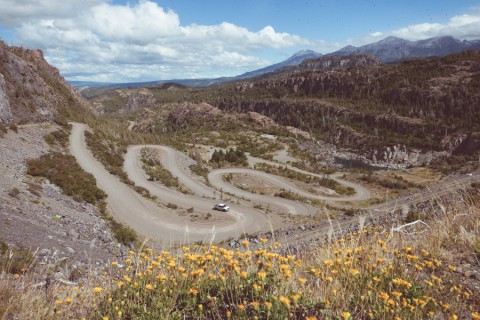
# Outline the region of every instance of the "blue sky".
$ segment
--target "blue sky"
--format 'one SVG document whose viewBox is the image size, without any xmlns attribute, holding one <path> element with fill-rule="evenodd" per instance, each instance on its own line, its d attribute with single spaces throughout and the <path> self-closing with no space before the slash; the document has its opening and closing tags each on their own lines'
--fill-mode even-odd
<svg viewBox="0 0 480 320">
<path fill-rule="evenodd" d="M 232 76 L 263 67 L 284 60 L 299 50 L 310 49 L 323 53 L 328 53 L 350 44 L 357 46 L 380 40 L 391 35 L 411 40 L 418 40 L 436 36 L 451 35 L 461 39 L 480 39 L 480 1 L 463 0 L 459 1 L 362 1 L 328 1 L 220 0 L 204 1 L 186 0 L 0 0 L 0 38 L 10 44 L 42 49 L 47 60 L 58 68 L 67 79 L 116 82 L 144 81 L 168 79 Z"/>
</svg>

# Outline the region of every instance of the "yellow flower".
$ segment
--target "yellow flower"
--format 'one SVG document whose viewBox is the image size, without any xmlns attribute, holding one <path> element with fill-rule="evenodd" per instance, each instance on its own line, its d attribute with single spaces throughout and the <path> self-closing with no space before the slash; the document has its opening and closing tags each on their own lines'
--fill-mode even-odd
<svg viewBox="0 0 480 320">
<path fill-rule="evenodd" d="M 316 316 L 308 316 L 304 319 L 307 320 L 318 320 Z"/>
<path fill-rule="evenodd" d="M 96 287 L 93 289 L 94 293 L 99 294 L 102 290 L 102 288 L 98 287 Z"/>
<path fill-rule="evenodd" d="M 264 280 L 265 280 L 266 277 L 266 273 L 264 272 L 258 272 L 257 275 L 259 279 Z"/>
<path fill-rule="evenodd" d="M 189 295 L 194 296 L 196 296 L 198 294 L 198 290 L 197 290 L 193 288 L 192 287 L 189 291 Z"/>
<path fill-rule="evenodd" d="M 148 283 L 145 287 L 147 290 L 152 291 L 154 289 L 153 285 L 149 284 Z"/>
<path fill-rule="evenodd" d="M 69 297 L 68 296 L 65 300 L 65 302 L 70 304 L 70 302 L 71 304 L 73 300 Z"/>
<path fill-rule="evenodd" d="M 383 301 L 387 301 L 389 299 L 389 295 L 387 293 L 383 292 L 382 291 L 379 295 L 379 298 Z"/>
<path fill-rule="evenodd" d="M 353 276 L 355 276 L 359 274 L 360 272 L 359 270 L 351 268 L 349 271 Z"/>
<path fill-rule="evenodd" d="M 56 305 L 60 305 L 64 302 L 61 300 L 56 300 L 55 303 Z"/>
<path fill-rule="evenodd" d="M 298 281 L 298 282 L 303 285 L 308 281 L 304 278 L 299 278 Z"/>
<path fill-rule="evenodd" d="M 104 320 L 109 320 L 109 317 L 105 316 L 101 319 Z"/>
<path fill-rule="evenodd" d="M 472 312 L 471 314 L 472 318 L 472 320 L 480 320 L 480 314 L 476 312 Z"/>
<path fill-rule="evenodd" d="M 352 315 L 348 312 L 345 311 L 341 313 L 341 317 L 345 320 L 348 320 L 351 316 Z"/>
<path fill-rule="evenodd" d="M 297 302 L 300 297 L 300 295 L 298 294 L 294 295 L 291 296 L 292 301 Z"/>
<path fill-rule="evenodd" d="M 272 306 L 272 303 L 268 301 L 265 301 L 264 304 L 268 311 Z"/>
<path fill-rule="evenodd" d="M 280 296 L 279 301 L 280 299 L 280 301 L 285 307 L 290 308 L 290 302 L 289 298 L 284 296 Z"/>
<path fill-rule="evenodd" d="M 166 276 L 162 274 L 158 275 L 155 277 L 155 278 L 162 281 L 166 279 Z"/>
<path fill-rule="evenodd" d="M 249 304 L 252 306 L 256 309 L 258 308 L 260 304 L 258 303 L 260 302 L 255 301 L 253 301 Z"/>
</svg>

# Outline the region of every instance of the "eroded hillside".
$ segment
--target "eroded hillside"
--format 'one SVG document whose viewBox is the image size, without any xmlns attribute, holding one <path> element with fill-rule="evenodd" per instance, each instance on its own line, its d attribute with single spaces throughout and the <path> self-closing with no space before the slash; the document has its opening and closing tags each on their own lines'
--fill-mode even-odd
<svg viewBox="0 0 480 320">
<path fill-rule="evenodd" d="M 78 111 L 79 108 L 88 107 L 88 103 L 67 83 L 56 68 L 49 65 L 44 58 L 41 50 L 32 50 L 16 47 L 10 47 L 0 41 L 0 121 L 9 123 L 51 121 L 60 114 Z"/>
<path fill-rule="evenodd" d="M 298 66 L 282 69 L 255 79 L 206 88 L 193 88 L 153 86 L 137 89 L 104 89 L 98 94 L 91 94 L 97 89 L 87 92 L 98 109 L 114 114 L 121 113 L 140 122 L 143 118 L 136 113 L 146 108 L 162 115 L 156 127 L 164 125 L 170 128 L 168 121 L 170 112 L 176 108 L 171 104 L 180 102 L 207 103 L 239 119 L 245 114 L 252 112 L 268 117 L 282 127 L 293 127 L 309 133 L 316 141 L 321 140 L 354 153 L 357 158 L 380 165 L 407 167 L 433 164 L 438 166 L 453 155 L 462 161 L 474 159 L 480 148 L 479 119 L 480 56 L 478 51 L 469 51 L 444 57 L 412 60 L 394 64 L 380 64 L 373 56 L 363 55 L 344 57 L 325 57 L 307 60 Z M 200 130 L 204 122 L 197 121 L 196 128 Z M 447 164 L 445 171 L 453 167 Z M 151 123 L 154 117 L 149 117 Z"/>
</svg>

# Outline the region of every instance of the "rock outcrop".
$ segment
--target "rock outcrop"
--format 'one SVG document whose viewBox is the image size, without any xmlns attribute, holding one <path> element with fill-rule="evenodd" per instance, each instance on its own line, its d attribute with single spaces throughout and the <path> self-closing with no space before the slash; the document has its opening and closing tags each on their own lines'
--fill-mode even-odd
<svg viewBox="0 0 480 320">
<path fill-rule="evenodd" d="M 0 122 L 9 122 L 12 120 L 12 116 L 10 110 L 10 106 L 8 97 L 6 91 L 6 85 L 4 77 L 1 73 L 0 75 Z"/>
<path fill-rule="evenodd" d="M 41 50 L 32 50 L 16 47 L 11 47 L 0 41 L 0 121 L 5 122 L 23 123 L 45 121 L 52 121 L 58 114 L 67 109 L 73 110 L 77 107 L 88 107 L 89 103 L 79 95 L 74 88 L 70 86 L 60 74 L 58 70 L 50 65 L 45 59 Z"/>
</svg>

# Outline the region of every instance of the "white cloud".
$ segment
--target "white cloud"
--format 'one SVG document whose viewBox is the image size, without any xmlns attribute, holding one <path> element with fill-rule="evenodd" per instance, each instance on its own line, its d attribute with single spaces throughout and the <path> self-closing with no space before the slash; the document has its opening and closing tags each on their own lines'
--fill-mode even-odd
<svg viewBox="0 0 480 320">
<path fill-rule="evenodd" d="M 80 1 L 76 0 L 0 0 L 0 23 L 8 26 L 15 27 L 21 25 L 24 21 L 29 20 L 45 19 L 52 18 L 69 17 L 105 1 L 106 0 L 84 0 Z"/>
<path fill-rule="evenodd" d="M 480 9 L 477 8 L 466 14 L 454 16 L 445 23 L 420 23 L 411 25 L 398 29 L 387 32 L 375 32 L 368 35 L 352 41 L 353 44 L 357 45 L 361 45 L 380 40 L 388 36 L 394 36 L 414 41 L 441 36 L 451 36 L 463 40 L 469 40 L 480 39 Z"/>
<path fill-rule="evenodd" d="M 273 27 L 267 26 L 257 32 L 226 22 L 216 25 L 181 25 L 180 18 L 174 11 L 164 9 L 152 1 L 142 0 L 132 5 L 115 5 L 103 0 L 87 0 L 80 10 L 76 10 L 76 0 L 67 0 L 33 1 L 21 0 L 28 10 L 10 9 L 9 13 L 0 13 L 0 23 L 14 25 L 21 44 L 31 48 L 40 48 L 44 50 L 45 57 L 69 79 L 102 79 L 106 81 L 128 81 L 210 76 L 214 74 L 235 75 L 269 64 L 265 60 L 257 58 L 254 55 L 260 51 L 315 45 L 313 41 L 307 40 L 295 35 L 276 32 Z M 12 2 L 16 0 L 0 0 L 0 5 Z"/>
</svg>

